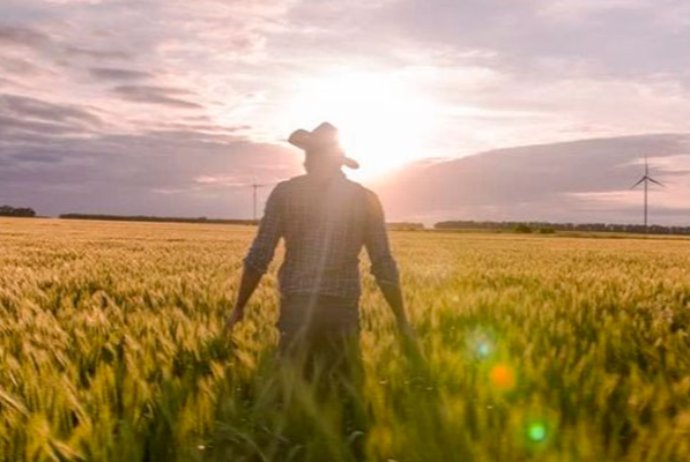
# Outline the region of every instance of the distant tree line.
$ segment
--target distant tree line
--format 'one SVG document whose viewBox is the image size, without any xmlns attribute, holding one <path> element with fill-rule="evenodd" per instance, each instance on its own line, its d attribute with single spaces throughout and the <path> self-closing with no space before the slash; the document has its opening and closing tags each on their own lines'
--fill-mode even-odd
<svg viewBox="0 0 690 462">
<path fill-rule="evenodd" d="M 152 222 L 192 223 L 221 224 L 232 224 L 251 225 L 258 224 L 258 219 L 257 221 L 246 219 L 218 219 L 203 217 L 192 218 L 174 217 L 146 216 L 141 215 L 135 216 L 108 215 L 100 214 L 90 214 L 69 213 L 61 214 L 58 218 L 65 219 L 90 220 L 117 221 Z M 389 229 L 400 230 L 419 230 L 424 229 L 423 223 L 399 222 L 386 223 Z"/>
<path fill-rule="evenodd" d="M 690 226 L 669 226 L 651 225 L 646 229 L 644 225 L 626 224 L 586 223 L 582 224 L 566 223 L 532 222 L 518 222 L 510 221 L 504 222 L 482 221 L 445 221 L 434 224 L 435 229 L 466 229 L 489 230 L 503 230 L 524 233 L 538 232 L 546 234 L 561 231 L 602 232 L 637 233 L 639 234 L 643 233 L 677 235 L 690 235 Z"/>
<path fill-rule="evenodd" d="M 257 222 L 253 220 L 239 219 L 215 219 L 203 217 L 190 218 L 176 217 L 142 216 L 144 215 L 132 216 L 109 215 L 95 214 L 89 214 L 69 213 L 67 214 L 61 214 L 58 218 L 65 219 L 92 220 L 117 221 L 152 222 L 192 223 L 221 224 L 238 224 L 247 225 L 256 224 Z"/>
<path fill-rule="evenodd" d="M 29 208 L 17 208 L 6 205 L 2 205 L 4 206 L 0 206 L 0 216 L 13 217 L 35 217 L 36 213 L 33 209 Z"/>
<path fill-rule="evenodd" d="M 423 230 L 424 228 L 424 223 L 404 222 L 387 222 L 386 225 L 388 229 L 395 230 L 406 231 Z"/>
</svg>

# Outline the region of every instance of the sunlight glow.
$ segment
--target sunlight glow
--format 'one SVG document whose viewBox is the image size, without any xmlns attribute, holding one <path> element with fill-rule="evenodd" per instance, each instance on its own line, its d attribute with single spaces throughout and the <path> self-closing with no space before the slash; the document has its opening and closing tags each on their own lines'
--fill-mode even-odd
<svg viewBox="0 0 690 462">
<path fill-rule="evenodd" d="M 289 103 L 288 113 L 293 127 L 298 126 L 311 130 L 322 121 L 328 121 L 339 127 L 342 143 L 348 155 L 359 161 L 361 168 L 351 176 L 360 178 L 376 176 L 390 172 L 408 161 L 431 155 L 424 149 L 435 127 L 436 109 L 431 101 L 426 99 L 400 76 L 393 73 L 388 74 L 356 73 L 348 72 L 312 79 L 306 79 L 300 83 L 299 89 Z"/>
</svg>

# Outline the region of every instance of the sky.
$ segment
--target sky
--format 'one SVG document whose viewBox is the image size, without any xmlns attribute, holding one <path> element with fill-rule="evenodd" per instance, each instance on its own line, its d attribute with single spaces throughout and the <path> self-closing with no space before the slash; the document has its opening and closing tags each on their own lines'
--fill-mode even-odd
<svg viewBox="0 0 690 462">
<path fill-rule="evenodd" d="M 624 165 L 640 167 L 641 150 L 629 140 L 659 141 L 658 134 L 688 134 L 690 115 L 690 4 L 687 0 L 235 0 L 0 0 L 0 203 L 32 207 L 45 216 L 68 212 L 225 217 L 251 217 L 251 182 L 263 183 L 262 198 L 274 183 L 301 173 L 302 154 L 285 142 L 291 131 L 328 120 L 340 127 L 342 143 L 363 167 L 351 176 L 381 193 L 393 219 L 513 218 L 516 208 L 510 201 L 473 207 L 464 195 L 451 204 L 430 200 L 407 209 L 398 198 L 416 188 L 402 182 L 411 174 L 428 175 L 426 159 L 450 162 L 478 153 L 517 146 L 554 144 L 545 160 L 540 150 L 523 162 L 557 162 L 559 143 L 585 139 L 622 139 L 630 154 Z M 524 210 L 525 218 L 634 221 L 640 214 L 626 207 L 638 199 L 621 180 L 606 188 L 595 182 L 569 192 L 556 183 L 539 195 L 578 194 L 585 202 L 567 206 L 541 201 Z M 687 159 L 683 155 L 686 139 L 675 137 L 670 152 L 650 152 L 651 166 L 678 183 L 677 188 L 657 194 L 658 205 L 673 212 L 658 216 L 661 223 L 682 222 L 690 207 L 682 180 Z M 573 177 L 604 166 L 619 171 L 620 154 L 598 149 Z M 502 173 L 501 190 L 514 191 L 510 176 Z M 609 216 L 600 212 L 603 203 L 623 211 Z"/>
</svg>

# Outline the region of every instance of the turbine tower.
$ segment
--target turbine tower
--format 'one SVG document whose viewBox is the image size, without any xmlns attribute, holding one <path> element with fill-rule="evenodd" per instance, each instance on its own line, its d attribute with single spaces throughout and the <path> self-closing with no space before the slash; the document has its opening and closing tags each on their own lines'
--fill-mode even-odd
<svg viewBox="0 0 690 462">
<path fill-rule="evenodd" d="M 255 179 L 254 182 L 250 185 L 248 186 L 251 186 L 253 190 L 253 221 L 256 222 L 257 220 L 257 192 L 259 188 L 268 187 L 266 186 L 270 186 L 274 183 L 270 183 L 260 184 L 256 183 Z"/>
<path fill-rule="evenodd" d="M 644 183 L 644 224 L 645 232 L 649 231 L 648 230 L 648 191 L 650 182 L 658 185 L 664 187 L 664 185 L 658 181 L 649 176 L 649 169 L 647 155 L 645 155 L 645 170 L 644 175 L 638 182 L 633 185 L 631 189 L 634 189 L 641 184 Z"/>
</svg>

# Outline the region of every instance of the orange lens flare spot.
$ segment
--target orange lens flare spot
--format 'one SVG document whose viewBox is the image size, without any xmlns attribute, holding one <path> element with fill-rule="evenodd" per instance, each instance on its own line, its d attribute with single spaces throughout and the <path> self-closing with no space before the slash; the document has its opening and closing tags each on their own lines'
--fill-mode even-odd
<svg viewBox="0 0 690 462">
<path fill-rule="evenodd" d="M 490 372 L 490 380 L 493 386 L 502 391 L 509 391 L 515 388 L 516 384 L 516 377 L 512 368 L 506 365 L 499 364 L 493 367 Z"/>
</svg>

